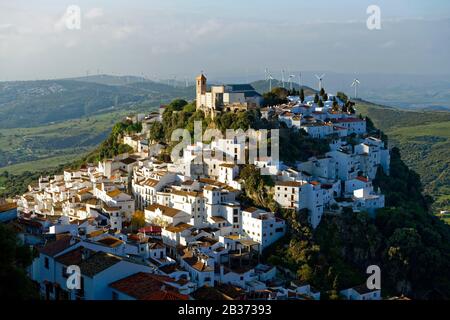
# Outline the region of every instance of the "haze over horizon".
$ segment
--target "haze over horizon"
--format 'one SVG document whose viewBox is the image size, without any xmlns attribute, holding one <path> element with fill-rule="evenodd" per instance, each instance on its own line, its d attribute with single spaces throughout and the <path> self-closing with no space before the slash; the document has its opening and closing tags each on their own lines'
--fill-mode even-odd
<svg viewBox="0 0 450 320">
<path fill-rule="evenodd" d="M 289 71 L 329 72 L 351 74 L 423 74 L 444 76 L 450 74 L 450 40 L 450 2 L 442 0 L 425 1 L 368 1 L 364 0 L 326 1 L 278 1 L 276 6 L 269 0 L 240 2 L 233 0 L 219 3 L 203 0 L 188 2 L 180 0 L 162 1 L 127 1 L 126 5 L 103 0 L 58 1 L 48 0 L 31 3 L 21 0 L 10 2 L 0 0 L 0 81 L 63 78 L 96 74 L 131 75 L 144 76 L 152 80 L 174 78 L 181 80 L 192 77 L 203 69 L 212 79 L 231 78 L 262 78 L 265 67 L 278 75 L 282 69 Z M 65 27 L 63 16 L 69 5 L 78 5 L 81 10 L 81 30 L 70 30 Z M 373 3 L 381 8 L 381 30 L 369 30 L 366 25 L 367 16 L 366 9 Z"/>
</svg>

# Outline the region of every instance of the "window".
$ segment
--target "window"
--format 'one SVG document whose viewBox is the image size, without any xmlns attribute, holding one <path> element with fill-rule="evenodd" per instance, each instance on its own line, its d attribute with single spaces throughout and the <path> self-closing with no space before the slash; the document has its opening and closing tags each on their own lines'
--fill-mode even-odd
<svg viewBox="0 0 450 320">
<path fill-rule="evenodd" d="M 44 260 L 44 265 L 46 269 L 49 269 L 49 260 L 46 256 Z"/>
<path fill-rule="evenodd" d="M 64 278 L 68 278 L 67 269 L 67 268 L 63 266 L 62 269 L 62 277 Z"/>
</svg>

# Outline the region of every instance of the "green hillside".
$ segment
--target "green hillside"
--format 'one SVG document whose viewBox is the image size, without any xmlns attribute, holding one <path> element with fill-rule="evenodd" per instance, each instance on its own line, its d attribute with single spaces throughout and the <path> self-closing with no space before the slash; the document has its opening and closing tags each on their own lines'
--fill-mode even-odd
<svg viewBox="0 0 450 320">
<path fill-rule="evenodd" d="M 95 82 L 95 76 L 90 82 L 75 80 L 48 80 L 32 81 L 0 82 L 0 128 L 6 128 L 33 127 L 103 113 L 119 110 L 125 110 L 137 104 L 145 102 L 154 103 L 159 103 L 163 101 L 169 101 L 176 98 L 193 98 L 193 89 L 170 86 L 150 81 L 129 83 L 122 85 L 108 85 Z M 102 82 L 108 83 L 108 79 L 106 75 Z M 110 79 L 109 83 L 114 83 L 113 79 Z"/>
<path fill-rule="evenodd" d="M 124 77 L 99 75 L 87 77 L 58 80 L 0 82 L 0 172 L 8 170 L 13 173 L 19 173 L 28 170 L 38 170 L 57 166 L 92 150 L 107 137 L 113 125 L 128 113 L 149 112 L 154 108 L 175 98 L 192 99 L 195 91 L 192 87 L 175 87 L 142 79 L 137 77 Z"/>
<path fill-rule="evenodd" d="M 358 101 L 357 108 L 359 112 L 370 117 L 374 124 L 388 135 L 390 147 L 397 146 L 401 151 L 402 157 L 409 167 L 419 173 L 427 194 L 431 195 L 435 200 L 433 207 L 434 211 L 437 212 L 450 209 L 450 112 L 426 112 L 406 111 L 377 105 L 363 101 Z"/>
</svg>

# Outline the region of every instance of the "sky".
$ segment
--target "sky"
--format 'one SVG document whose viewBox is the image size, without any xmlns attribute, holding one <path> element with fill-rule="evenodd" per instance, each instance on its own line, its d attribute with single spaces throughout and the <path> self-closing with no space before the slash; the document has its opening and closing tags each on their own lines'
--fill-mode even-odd
<svg viewBox="0 0 450 320">
<path fill-rule="evenodd" d="M 0 0 L 0 81 L 46 79 L 82 76 L 88 74 L 142 75 L 151 79 L 192 78 L 201 71 L 216 78 L 248 74 L 263 74 L 266 68 L 275 73 L 283 70 L 326 71 L 352 73 L 378 73 L 450 75 L 450 0 L 342 0 L 338 1 L 310 0 L 224 0 L 220 1 L 204 0 L 42 0 L 38 1 Z M 381 30 L 370 30 L 366 24 L 369 15 L 366 10 L 371 4 L 380 7 Z M 80 29 L 71 29 L 66 26 L 67 8 L 73 4 L 80 8 Z"/>
</svg>

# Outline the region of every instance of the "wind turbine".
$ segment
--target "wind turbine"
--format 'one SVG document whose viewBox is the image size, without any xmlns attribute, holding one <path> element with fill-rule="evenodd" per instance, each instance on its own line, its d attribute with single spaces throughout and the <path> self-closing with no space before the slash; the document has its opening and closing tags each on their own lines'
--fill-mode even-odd
<svg viewBox="0 0 450 320">
<path fill-rule="evenodd" d="M 357 89 L 360 84 L 360 81 L 359 80 L 355 78 L 351 84 L 351 87 L 354 87 L 355 91 L 354 97 L 356 100 L 357 96 Z"/>
<path fill-rule="evenodd" d="M 282 87 L 285 88 L 285 82 L 284 75 L 285 71 L 283 70 L 281 70 L 281 77 L 282 83 Z"/>
<path fill-rule="evenodd" d="M 269 81 L 269 92 L 273 91 L 272 90 L 272 80 L 274 79 L 269 71 L 266 69 L 267 71 L 266 76 L 266 80 Z"/>
<path fill-rule="evenodd" d="M 291 92 L 293 88 L 292 87 L 292 79 L 295 78 L 295 75 L 291 74 L 290 76 L 289 74 L 289 82 L 290 90 Z"/>
<path fill-rule="evenodd" d="M 302 85 L 302 74 L 300 71 L 299 76 L 299 89 L 301 89 Z"/>
<path fill-rule="evenodd" d="M 318 76 L 316 73 L 315 76 L 319 81 L 319 91 L 322 90 L 322 82 L 325 75 L 325 74 L 320 75 L 322 76 Z"/>
</svg>

